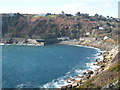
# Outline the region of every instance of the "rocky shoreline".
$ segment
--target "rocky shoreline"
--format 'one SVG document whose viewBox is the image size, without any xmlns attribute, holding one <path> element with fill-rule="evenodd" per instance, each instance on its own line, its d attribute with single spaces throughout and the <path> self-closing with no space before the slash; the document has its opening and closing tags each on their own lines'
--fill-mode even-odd
<svg viewBox="0 0 120 90">
<path fill-rule="evenodd" d="M 5 38 L 1 40 L 0 45 L 22 45 L 35 46 L 44 46 L 45 44 L 43 41 L 39 42 L 35 39 L 31 39 L 19 38 L 13 38 L 7 39 Z"/>
<path fill-rule="evenodd" d="M 21 43 L 17 44 L 8 44 L 0 43 L 0 45 L 15 45 L 28 46 L 43 46 L 45 45 L 33 44 L 28 43 L 26 44 Z"/>
<path fill-rule="evenodd" d="M 66 86 L 62 86 L 61 89 L 62 90 L 70 89 L 75 88 L 80 88 L 83 84 L 84 83 L 88 81 L 96 76 L 100 74 L 104 71 L 109 69 L 110 66 L 112 61 L 118 53 L 119 52 L 118 50 L 118 46 L 116 45 L 112 45 L 108 47 L 106 46 L 104 46 L 104 44 L 101 46 L 97 44 L 89 44 L 85 43 L 83 44 L 79 42 L 75 41 L 77 42 L 69 41 L 64 41 L 59 43 L 60 44 L 74 45 L 78 45 L 91 46 L 97 48 L 99 47 L 101 49 L 102 47 L 102 50 L 106 50 L 106 52 L 102 53 L 101 52 L 99 56 L 102 57 L 97 59 L 96 59 L 95 63 L 92 65 L 96 65 L 100 68 L 97 68 L 97 69 L 93 71 L 94 70 L 87 70 L 87 71 L 82 73 L 82 76 L 75 76 L 77 79 L 68 78 L 66 81 L 69 83 L 73 82 L 71 83 L 73 84 L 69 84 Z"/>
<path fill-rule="evenodd" d="M 62 41 L 57 44 L 61 44 L 72 45 L 79 45 L 88 46 L 101 49 L 101 50 L 105 51 L 109 51 L 117 46 L 117 44 L 111 44 L 113 43 L 110 44 L 106 43 L 105 44 L 103 40 L 99 41 L 94 40 L 92 41 L 93 40 L 87 41 L 88 40 L 80 41 L 82 40 L 74 41 L 71 40 L 67 41 Z"/>
</svg>

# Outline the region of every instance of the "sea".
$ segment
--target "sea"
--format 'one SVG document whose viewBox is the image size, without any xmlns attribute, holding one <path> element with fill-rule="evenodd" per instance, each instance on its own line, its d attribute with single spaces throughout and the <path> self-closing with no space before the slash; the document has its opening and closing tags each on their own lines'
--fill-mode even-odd
<svg viewBox="0 0 120 90">
<path fill-rule="evenodd" d="M 81 73 L 87 70 L 93 70 L 99 67 L 92 64 L 96 61 L 95 60 L 102 51 L 100 49 L 89 47 L 83 46 L 63 45 L 55 45 L 41 46 L 37 46 L 17 45 L 3 45 L 2 48 L 2 87 L 5 88 L 60 88 L 60 87 L 65 85 L 69 85 L 66 80 L 69 78 L 71 78 L 78 79 L 74 77 L 83 74 Z"/>
</svg>

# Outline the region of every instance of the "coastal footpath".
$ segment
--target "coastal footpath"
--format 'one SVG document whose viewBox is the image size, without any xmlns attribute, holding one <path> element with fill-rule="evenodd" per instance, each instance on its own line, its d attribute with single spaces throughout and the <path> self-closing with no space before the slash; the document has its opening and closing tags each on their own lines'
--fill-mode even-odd
<svg viewBox="0 0 120 90">
<path fill-rule="evenodd" d="M 77 41 L 76 40 L 68 41 L 63 41 L 58 44 L 76 45 L 80 45 L 96 47 L 106 51 L 106 52 L 100 54 L 99 56 L 101 57 L 100 59 L 96 59 L 94 64 L 92 65 L 96 65 L 100 68 L 97 68 L 97 69 L 93 71 L 91 70 L 87 70 L 87 71 L 82 73 L 82 76 L 76 76 L 74 77 L 78 79 L 67 78 L 69 79 L 65 80 L 69 83 L 68 84 L 67 86 L 63 86 L 62 85 L 61 90 L 74 89 L 87 88 L 91 88 L 102 89 L 100 90 L 107 88 L 120 88 L 119 86 L 120 86 L 119 78 L 120 68 L 120 52 L 118 50 L 118 46 L 119 48 L 118 44 L 104 43 L 103 42 L 105 41 L 101 40 L 97 41 L 94 39 L 90 40 L 90 37 L 89 40 L 84 38 L 85 39 L 81 38 L 81 40 Z M 72 81 L 72 85 L 71 83 Z"/>
</svg>

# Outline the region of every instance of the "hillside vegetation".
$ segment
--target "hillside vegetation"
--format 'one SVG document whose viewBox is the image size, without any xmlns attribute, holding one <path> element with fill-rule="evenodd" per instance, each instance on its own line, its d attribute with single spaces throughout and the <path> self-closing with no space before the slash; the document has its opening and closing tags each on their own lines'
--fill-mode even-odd
<svg viewBox="0 0 120 90">
<path fill-rule="evenodd" d="M 33 14 L 18 14 L 20 13 L 12 14 L 4 14 L 0 15 L 1 17 L 2 15 L 2 28 L 3 38 L 31 38 L 48 39 L 53 38 L 66 37 L 66 36 L 72 39 L 89 36 L 94 37 L 102 38 L 105 36 L 111 37 L 115 39 L 120 32 L 118 29 L 118 25 L 119 19 L 107 16 L 106 18 L 101 15 L 96 14 L 93 16 L 89 16 L 89 14 L 80 14 L 80 12 L 79 12 L 74 16 L 70 14 L 46 14 L 46 16 L 35 15 Z"/>
</svg>

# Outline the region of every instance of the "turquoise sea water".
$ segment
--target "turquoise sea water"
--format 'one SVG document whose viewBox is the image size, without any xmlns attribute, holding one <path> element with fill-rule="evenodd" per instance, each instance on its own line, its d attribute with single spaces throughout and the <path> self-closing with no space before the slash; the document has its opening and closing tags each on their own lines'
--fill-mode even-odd
<svg viewBox="0 0 120 90">
<path fill-rule="evenodd" d="M 76 46 L 64 45 L 51 45 L 42 47 L 32 46 L 27 46 L 9 45 L 5 45 L 3 46 L 2 47 L 2 84 L 3 88 L 14 88 L 18 87 L 23 88 L 47 88 L 57 88 L 61 86 L 66 84 L 65 79 L 67 79 L 69 77 L 73 77 L 76 75 L 80 75 L 82 71 L 82 70 L 89 69 L 90 67 L 88 63 L 93 62 L 91 61 L 95 60 L 95 55 L 99 53 L 99 50 L 92 48 L 80 47 Z"/>
</svg>

